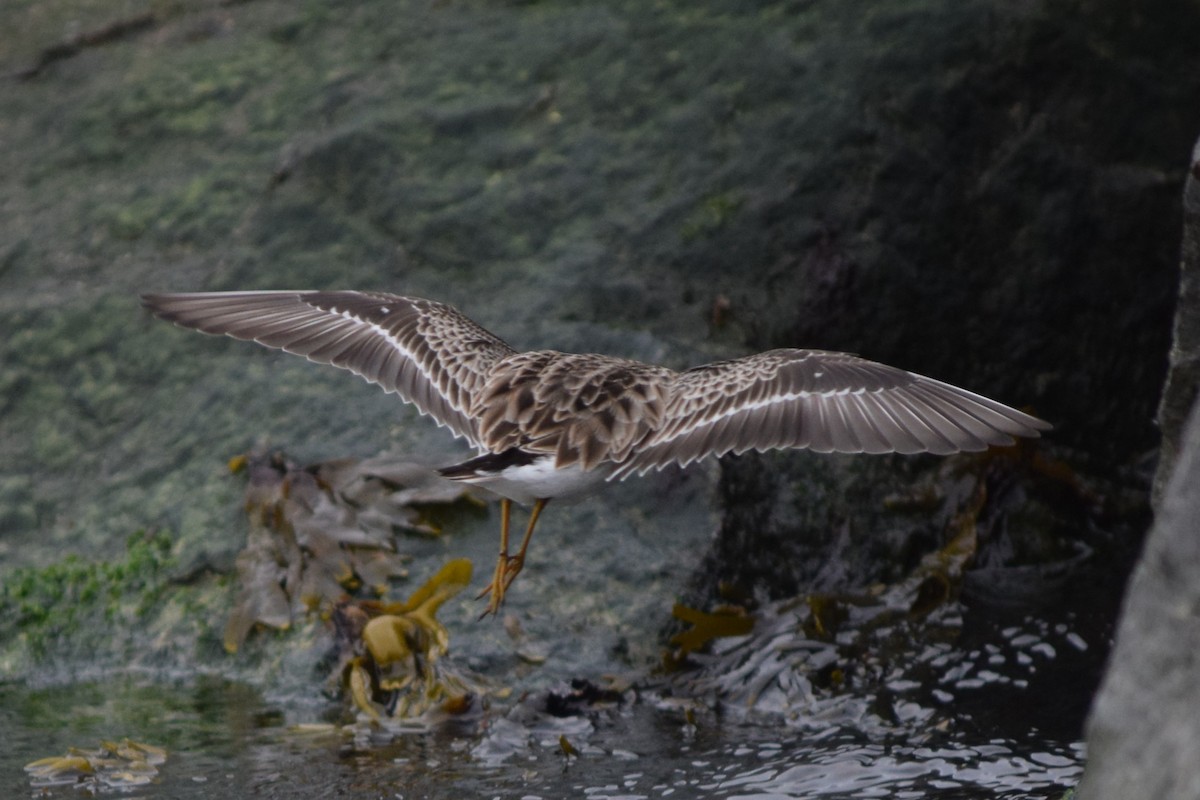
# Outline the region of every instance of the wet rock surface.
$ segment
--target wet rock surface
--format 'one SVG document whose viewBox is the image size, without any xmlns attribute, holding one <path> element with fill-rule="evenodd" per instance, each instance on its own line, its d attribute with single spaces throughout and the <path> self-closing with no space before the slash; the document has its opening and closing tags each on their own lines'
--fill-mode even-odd
<svg viewBox="0 0 1200 800">
<path fill-rule="evenodd" d="M 1200 744 L 1200 727 L 1190 710 L 1200 692 L 1193 663 L 1200 635 L 1196 623 L 1197 587 L 1200 583 L 1200 556 L 1196 534 L 1200 519 L 1200 415 L 1195 401 L 1197 330 L 1200 300 L 1197 295 L 1197 270 L 1200 266 L 1200 188 L 1194 168 L 1183 197 L 1185 227 L 1180 301 L 1177 309 L 1171 371 L 1159 415 L 1163 428 L 1163 455 L 1156 478 L 1157 503 L 1155 520 L 1129 586 L 1111 661 L 1088 722 L 1088 744 L 1092 758 L 1078 795 L 1082 798 L 1101 800 L 1145 792 L 1164 798 L 1189 798 L 1200 792 L 1200 778 L 1191 755 Z"/>
<path fill-rule="evenodd" d="M 1200 780 L 1192 756 L 1200 740 L 1200 729 L 1191 708 L 1200 691 L 1193 659 L 1199 642 L 1194 610 L 1200 581 L 1200 559 L 1195 532 L 1200 519 L 1200 497 L 1194 489 L 1200 479 L 1200 417 L 1193 413 L 1173 476 L 1168 486 L 1130 587 L 1109 669 L 1089 721 L 1088 738 L 1091 762 L 1080 790 L 1080 798 L 1117 798 L 1144 791 L 1163 798 L 1188 798 L 1200 791 Z"/>
<path fill-rule="evenodd" d="M 1160 500 L 1184 446 L 1185 428 L 1200 389 L 1200 141 L 1192 150 L 1191 167 L 1183 190 L 1182 204 L 1184 227 L 1182 239 L 1179 295 L 1176 309 L 1169 369 L 1158 414 L 1158 421 L 1162 431 L 1162 446 L 1153 486 L 1155 504 Z"/>
</svg>

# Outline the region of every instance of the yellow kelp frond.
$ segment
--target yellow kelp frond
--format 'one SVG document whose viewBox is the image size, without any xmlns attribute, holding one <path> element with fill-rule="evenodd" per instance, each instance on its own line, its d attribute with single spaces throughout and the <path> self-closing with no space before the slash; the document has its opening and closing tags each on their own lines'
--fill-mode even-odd
<svg viewBox="0 0 1200 800">
<path fill-rule="evenodd" d="M 685 623 L 689 623 L 692 627 L 672 637 L 670 643 L 677 648 L 677 657 L 681 658 L 690 653 L 699 651 L 716 638 L 741 636 L 749 634 L 753 630 L 755 622 L 753 617 L 747 615 L 744 609 L 736 607 L 725 607 L 712 612 L 706 612 L 675 603 L 671 614 Z"/>
<path fill-rule="evenodd" d="M 435 616 L 445 602 L 462 591 L 470 582 L 473 567 L 468 559 L 457 559 L 446 564 L 404 602 L 348 601 L 338 606 L 333 617 L 343 655 L 340 677 L 355 706 L 375 722 L 416 717 L 434 710 L 456 717 L 478 708 L 478 699 L 490 691 L 480 681 L 457 672 L 440 658 L 449 652 L 449 632 Z"/>
<path fill-rule="evenodd" d="M 127 789 L 152 782 L 158 774 L 157 766 L 166 761 L 166 749 L 126 739 L 119 742 L 104 741 L 96 750 L 70 748 L 67 755 L 40 759 L 29 763 L 24 768 L 30 777 L 31 785 L 37 789 L 69 785 L 94 793 L 103 789 Z"/>
</svg>

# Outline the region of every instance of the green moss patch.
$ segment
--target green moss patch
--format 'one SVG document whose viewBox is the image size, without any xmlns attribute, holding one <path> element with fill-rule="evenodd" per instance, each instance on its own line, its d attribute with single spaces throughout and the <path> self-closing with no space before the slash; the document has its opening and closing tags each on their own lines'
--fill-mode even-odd
<svg viewBox="0 0 1200 800">
<path fill-rule="evenodd" d="M 0 588 L 0 640 L 6 644 L 0 654 L 0 672 L 7 672 L 19 661 L 38 661 L 57 656 L 112 648 L 114 636 L 121 637 L 143 625 L 152 615 L 167 587 L 173 562 L 169 535 L 139 532 L 129 536 L 122 558 L 94 562 L 72 554 L 48 566 L 18 568 L 9 574 Z"/>
</svg>

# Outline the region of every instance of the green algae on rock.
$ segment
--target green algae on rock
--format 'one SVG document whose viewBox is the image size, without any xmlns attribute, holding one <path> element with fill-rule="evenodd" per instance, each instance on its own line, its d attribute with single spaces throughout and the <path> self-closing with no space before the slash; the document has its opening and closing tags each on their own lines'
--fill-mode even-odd
<svg viewBox="0 0 1200 800">
<path fill-rule="evenodd" d="M 60 561 L 43 567 L 21 567 L 8 574 L 0 589 L 0 673 L 10 673 L 19 664 L 39 661 L 71 652 L 87 652 L 101 637 L 108 639 L 115 632 L 135 629 L 149 617 L 168 586 L 174 562 L 171 552 L 171 539 L 167 534 L 138 532 L 128 538 L 124 558 L 105 561 L 92 561 L 70 554 Z"/>
</svg>

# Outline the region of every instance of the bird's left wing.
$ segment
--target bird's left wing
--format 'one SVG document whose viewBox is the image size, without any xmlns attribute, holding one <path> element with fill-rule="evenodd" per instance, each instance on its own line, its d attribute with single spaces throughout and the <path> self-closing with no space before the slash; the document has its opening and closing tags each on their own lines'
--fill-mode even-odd
<svg viewBox="0 0 1200 800">
<path fill-rule="evenodd" d="M 681 371 L 667 390 L 668 397 L 661 424 L 622 462 L 610 478 L 618 479 L 674 464 L 685 465 L 709 455 L 781 448 L 806 448 L 821 452 L 866 453 L 947 453 L 985 449 L 988 445 L 1011 444 L 1013 436 L 1034 436 L 1051 426 L 1043 421 L 976 394 L 945 383 L 843 353 L 791 349 L 773 351 Z"/>
<path fill-rule="evenodd" d="M 421 412 L 478 446 L 478 423 L 469 413 L 471 397 L 483 386 L 494 363 L 516 351 L 451 306 L 433 301 L 384 293 L 345 291 L 252 291 L 236 292 L 146 294 L 142 303 L 159 318 L 211 334 L 223 334 L 301 355 L 313 361 L 347 369 L 416 405 Z"/>
</svg>

